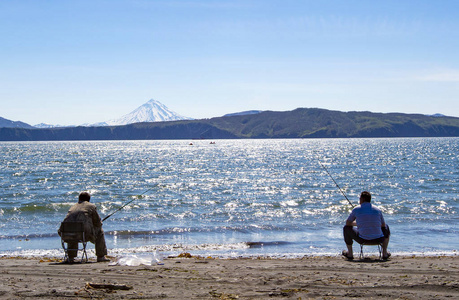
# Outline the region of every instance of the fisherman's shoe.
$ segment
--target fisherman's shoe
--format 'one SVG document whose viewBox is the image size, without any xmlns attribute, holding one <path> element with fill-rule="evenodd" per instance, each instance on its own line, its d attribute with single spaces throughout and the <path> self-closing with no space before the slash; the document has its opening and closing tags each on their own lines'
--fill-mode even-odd
<svg viewBox="0 0 459 300">
<path fill-rule="evenodd" d="M 108 262 L 111 260 L 109 259 L 104 256 L 103 257 L 99 257 L 97 258 L 97 262 Z"/>
</svg>

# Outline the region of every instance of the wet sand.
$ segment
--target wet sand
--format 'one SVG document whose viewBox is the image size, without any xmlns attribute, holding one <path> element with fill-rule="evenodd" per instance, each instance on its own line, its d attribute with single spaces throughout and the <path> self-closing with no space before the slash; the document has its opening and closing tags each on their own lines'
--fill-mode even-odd
<svg viewBox="0 0 459 300">
<path fill-rule="evenodd" d="M 163 265 L 115 266 L 104 263 L 91 262 L 80 264 L 64 264 L 54 260 L 42 259 L 0 258 L 0 299 L 7 299 L 184 299 L 347 299 L 351 298 L 394 299 L 459 299 L 459 256 L 423 257 L 407 257 L 394 255 L 389 261 L 379 261 L 375 259 L 348 261 L 341 257 L 306 257 L 299 259 L 254 259 L 240 258 L 236 259 L 190 258 L 166 258 Z"/>
</svg>

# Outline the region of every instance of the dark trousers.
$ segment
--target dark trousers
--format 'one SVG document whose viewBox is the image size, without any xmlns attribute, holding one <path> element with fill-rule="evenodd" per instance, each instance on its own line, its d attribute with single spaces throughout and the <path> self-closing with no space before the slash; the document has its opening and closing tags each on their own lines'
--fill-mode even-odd
<svg viewBox="0 0 459 300">
<path fill-rule="evenodd" d="M 358 233 L 358 229 L 356 227 L 352 226 L 344 226 L 343 229 L 344 240 L 347 246 L 348 245 L 352 245 L 354 240 L 358 243 L 361 244 L 366 244 L 364 243 L 373 244 L 382 243 L 384 240 L 390 236 L 390 232 L 389 227 L 386 223 L 386 227 L 382 229 L 384 235 L 385 236 L 380 238 L 371 240 L 366 240 L 360 237 Z"/>
<path fill-rule="evenodd" d="M 105 239 L 104 232 L 102 228 L 99 229 L 101 230 L 97 230 L 95 240 L 88 240 L 91 242 L 95 244 L 95 248 L 96 256 L 98 257 L 102 257 L 106 255 L 107 255 L 107 249 Z M 78 243 L 70 242 L 68 244 L 68 248 L 71 249 L 77 249 L 78 247 Z M 77 251 L 71 251 L 73 250 L 69 251 L 68 252 L 69 258 L 72 259 L 77 256 Z"/>
</svg>

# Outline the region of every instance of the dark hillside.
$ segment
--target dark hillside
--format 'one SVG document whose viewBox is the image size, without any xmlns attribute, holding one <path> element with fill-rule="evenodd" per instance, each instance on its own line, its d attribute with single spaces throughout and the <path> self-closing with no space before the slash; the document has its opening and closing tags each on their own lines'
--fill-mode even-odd
<svg viewBox="0 0 459 300">
<path fill-rule="evenodd" d="M 206 123 L 190 121 L 176 121 L 178 122 L 139 123 L 121 126 L 103 127 L 72 127 L 45 129 L 2 128 L 0 128 L 0 141 L 53 141 L 76 140 L 132 140 L 177 139 L 219 139 L 238 138 L 232 134 L 213 127 Z"/>
<path fill-rule="evenodd" d="M 446 137 L 459 136 L 459 118 L 430 116 L 416 114 L 356 112 L 343 112 L 312 108 L 313 109 L 301 108 L 291 111 L 283 112 L 265 111 L 257 114 L 243 115 L 237 115 L 199 120 L 187 120 L 167 122 L 140 123 L 121 126 L 99 127 L 75 127 L 40 129 L 8 128 L 0 128 L 0 140 L 4 141 L 69 140 L 129 140 L 160 139 L 217 139 L 240 138 L 348 138 L 371 137 Z"/>
<path fill-rule="evenodd" d="M 266 111 L 256 115 L 246 116 L 236 116 L 224 118 L 216 118 L 209 120 L 213 126 L 230 131 L 239 137 L 250 138 L 337 138 L 360 137 L 398 137 L 459 136 L 459 118 L 443 117 L 433 117 L 415 114 L 404 114 L 394 113 L 388 114 L 365 112 L 343 112 L 320 109 L 312 109 L 300 108 L 293 111 L 285 112 L 276 112 Z"/>
</svg>

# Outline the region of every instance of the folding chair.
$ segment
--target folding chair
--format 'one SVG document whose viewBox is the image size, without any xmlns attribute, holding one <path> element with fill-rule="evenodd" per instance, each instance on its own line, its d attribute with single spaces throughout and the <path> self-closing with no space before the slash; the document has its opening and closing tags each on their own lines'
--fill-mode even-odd
<svg viewBox="0 0 459 300">
<path fill-rule="evenodd" d="M 384 237 L 383 237 L 381 238 L 380 238 L 372 240 L 365 240 L 362 242 L 360 243 L 359 241 L 360 247 L 360 253 L 359 257 L 362 261 L 364 258 L 364 256 L 363 247 L 367 245 L 368 246 L 378 246 L 379 256 L 380 261 L 382 258 L 382 246 L 384 241 Z"/>
<path fill-rule="evenodd" d="M 60 227 L 61 233 L 61 243 L 65 253 L 64 261 L 69 262 L 69 251 L 74 251 L 76 257 L 79 250 L 83 251 L 81 262 L 85 261 L 87 263 L 88 259 L 86 251 L 86 246 L 87 242 L 85 238 L 84 223 L 82 222 L 62 222 Z M 76 248 L 72 247 L 76 244 Z M 80 242 L 82 245 L 80 248 Z M 70 245 L 72 248 L 69 248 Z"/>
</svg>

